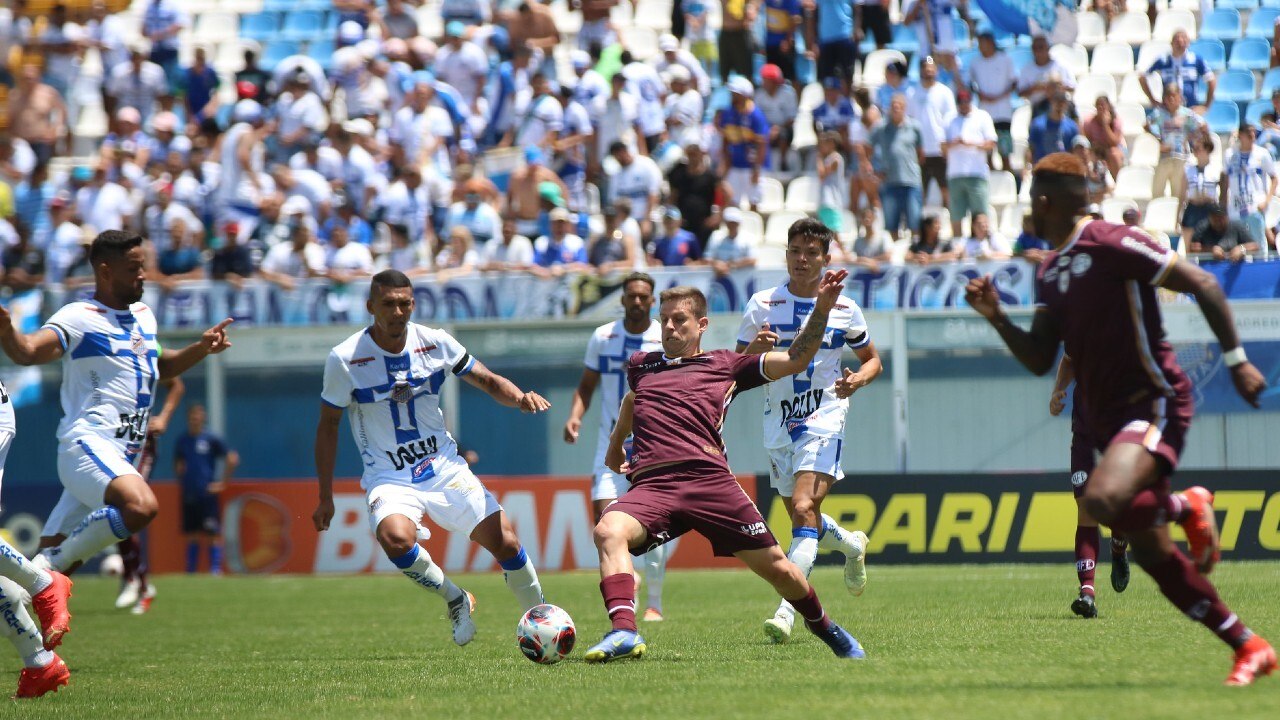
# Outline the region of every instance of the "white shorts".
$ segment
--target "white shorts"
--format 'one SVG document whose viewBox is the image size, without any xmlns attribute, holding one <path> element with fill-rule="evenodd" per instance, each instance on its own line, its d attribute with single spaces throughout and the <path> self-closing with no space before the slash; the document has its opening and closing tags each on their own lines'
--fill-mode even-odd
<svg viewBox="0 0 1280 720">
<path fill-rule="evenodd" d="M 4 467 L 9 449 L 16 434 L 16 423 L 12 403 L 9 399 L 3 385 L 0 383 L 0 395 L 4 398 L 0 405 L 0 485 L 2 485 Z"/>
<path fill-rule="evenodd" d="M 740 204 L 742 199 L 747 199 L 750 204 L 757 205 L 762 202 L 763 194 L 763 186 L 761 182 L 752 183 L 751 177 L 753 172 L 751 168 L 730 168 L 726 178 L 732 192 L 735 204 Z"/>
<path fill-rule="evenodd" d="M 838 437 L 827 438 L 804 434 L 789 446 L 769 450 L 771 469 L 770 477 L 771 485 L 784 497 L 792 497 L 795 486 L 795 475 L 801 472 L 813 472 L 832 476 L 837 481 L 843 478 L 844 474 L 841 465 L 841 460 L 843 440 Z"/>
<path fill-rule="evenodd" d="M 619 498 L 629 490 L 630 484 L 626 476 L 620 473 L 616 473 L 602 464 L 595 469 L 593 477 L 591 496 L 591 501 L 606 500 L 613 500 Z"/>
<path fill-rule="evenodd" d="M 390 515 L 404 515 L 416 524 L 421 538 L 429 537 L 429 532 L 420 524 L 423 516 L 429 516 L 434 523 L 451 532 L 461 532 L 469 537 L 479 523 L 502 508 L 496 499 L 463 463 L 458 469 L 421 484 L 407 484 L 402 478 L 386 479 L 365 476 L 370 525 L 375 534 L 380 523 Z"/>
<path fill-rule="evenodd" d="M 138 471 L 118 446 L 100 437 L 88 435 L 65 439 L 60 443 L 57 458 L 57 468 L 60 481 L 64 487 L 79 503 L 95 509 L 103 505 L 106 488 L 115 478 L 128 475 L 139 475 Z"/>
</svg>

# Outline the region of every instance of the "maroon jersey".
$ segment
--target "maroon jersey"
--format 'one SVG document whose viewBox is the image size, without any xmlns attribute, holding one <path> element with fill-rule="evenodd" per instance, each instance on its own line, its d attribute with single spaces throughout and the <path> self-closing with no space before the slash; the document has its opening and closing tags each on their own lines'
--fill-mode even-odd
<svg viewBox="0 0 1280 720">
<path fill-rule="evenodd" d="M 627 369 L 628 384 L 635 395 L 633 411 L 633 447 L 631 461 L 633 479 L 654 465 L 701 459 L 710 460 L 728 472 L 721 429 L 729 405 L 737 393 L 764 385 L 771 380 L 763 372 L 763 355 L 744 355 L 728 350 L 716 350 L 688 358 L 668 359 L 663 352 L 637 352 L 631 356 Z"/>
<path fill-rule="evenodd" d="M 1037 273 L 1040 311 L 1049 313 L 1074 364 L 1084 426 L 1103 446 L 1129 421 L 1133 406 L 1165 398 L 1176 407 L 1190 407 L 1191 383 L 1176 363 L 1175 355 L 1165 336 L 1155 288 L 1167 275 L 1179 256 L 1158 244 L 1140 229 L 1089 219 L 1080 221 L 1065 245 L 1046 256 Z"/>
</svg>

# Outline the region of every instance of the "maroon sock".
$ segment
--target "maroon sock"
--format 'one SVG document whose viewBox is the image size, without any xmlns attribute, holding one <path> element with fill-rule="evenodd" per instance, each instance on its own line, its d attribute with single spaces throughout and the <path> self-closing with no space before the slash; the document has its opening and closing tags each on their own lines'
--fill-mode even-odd
<svg viewBox="0 0 1280 720">
<path fill-rule="evenodd" d="M 130 582 L 138 577 L 141 561 L 141 545 L 140 540 L 136 534 L 116 543 L 123 565 L 122 584 Z"/>
<path fill-rule="evenodd" d="M 1078 526 L 1075 535 L 1075 547 L 1076 569 L 1081 592 L 1091 596 L 1095 595 L 1094 586 L 1097 559 L 1100 547 L 1100 533 L 1097 527 Z"/>
<path fill-rule="evenodd" d="M 601 593 L 614 630 L 637 631 L 635 614 L 634 577 L 631 573 L 618 573 L 604 578 L 600 584 Z"/>
<path fill-rule="evenodd" d="M 831 623 L 815 593 L 811 585 L 808 592 L 804 597 L 797 599 L 787 599 L 804 620 L 806 625 L 811 632 L 818 634 L 828 629 Z"/>
<path fill-rule="evenodd" d="M 1182 612 L 1205 626 L 1233 648 L 1241 646 L 1252 634 L 1244 624 L 1221 600 L 1212 584 L 1197 571 L 1189 559 L 1176 548 L 1170 557 L 1146 569 L 1166 597 Z"/>
<path fill-rule="evenodd" d="M 1115 531 L 1139 531 L 1161 526 L 1169 522 L 1176 522 L 1182 520 L 1188 507 L 1180 496 L 1161 492 L 1149 488 L 1141 491 L 1132 499 L 1128 507 L 1112 520 L 1109 526 Z"/>
</svg>

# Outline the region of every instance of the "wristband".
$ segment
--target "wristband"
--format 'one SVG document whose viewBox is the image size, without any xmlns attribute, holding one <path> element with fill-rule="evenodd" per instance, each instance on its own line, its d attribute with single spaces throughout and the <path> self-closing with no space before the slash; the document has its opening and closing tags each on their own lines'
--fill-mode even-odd
<svg viewBox="0 0 1280 720">
<path fill-rule="evenodd" d="M 1245 351 L 1241 345 L 1229 351 L 1224 351 L 1222 355 L 1225 363 L 1229 368 L 1233 368 L 1247 362 L 1247 357 Z"/>
</svg>

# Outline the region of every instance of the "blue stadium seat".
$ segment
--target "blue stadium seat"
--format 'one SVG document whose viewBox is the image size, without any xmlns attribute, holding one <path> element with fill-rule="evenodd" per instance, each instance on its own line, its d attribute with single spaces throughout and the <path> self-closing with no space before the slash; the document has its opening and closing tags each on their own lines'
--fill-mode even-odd
<svg viewBox="0 0 1280 720">
<path fill-rule="evenodd" d="M 1272 104 L 1269 99 L 1263 98 L 1249 103 L 1245 116 L 1247 122 L 1256 127 L 1260 127 L 1261 123 L 1261 118 L 1263 114 L 1274 111 Z"/>
<path fill-rule="evenodd" d="M 300 3 L 295 0 L 264 0 L 263 9 L 266 12 L 278 12 L 283 13 L 298 10 Z"/>
<path fill-rule="evenodd" d="M 1252 10 L 1258 7 L 1260 0 L 1217 0 L 1216 4 L 1218 8 L 1229 8 L 1237 10 Z"/>
<path fill-rule="evenodd" d="M 258 41 L 264 41 L 277 37 L 280 26 L 280 16 L 274 13 L 258 13 L 260 14 L 245 15 L 241 17 L 240 33 L 242 38 Z"/>
<path fill-rule="evenodd" d="M 321 34 L 325 20 L 321 13 L 308 11 L 296 11 L 288 14 L 285 17 L 281 35 L 286 39 L 293 40 L 306 40 L 314 38 Z"/>
<path fill-rule="evenodd" d="M 953 25 L 954 38 L 958 47 L 964 47 L 970 45 L 971 39 L 968 25 L 958 17 L 953 15 L 952 19 Z"/>
<path fill-rule="evenodd" d="M 333 38 L 317 39 L 309 42 L 306 49 L 306 54 L 310 57 L 315 60 L 327 71 L 330 69 L 330 65 L 335 48 L 335 42 Z"/>
<path fill-rule="evenodd" d="M 980 56 L 980 51 L 975 47 L 961 49 L 957 55 L 957 61 L 962 73 L 967 74 L 968 70 L 972 65 L 973 61 Z"/>
<path fill-rule="evenodd" d="M 893 36 L 890 43 L 887 44 L 887 48 L 897 50 L 906 54 L 913 54 L 918 53 L 920 49 L 914 28 L 903 25 L 895 25 L 893 28 Z"/>
<path fill-rule="evenodd" d="M 1255 71 L 1263 71 L 1269 68 L 1270 62 L 1270 44 L 1268 40 L 1257 38 L 1245 38 L 1238 41 L 1233 45 L 1228 63 L 1228 68 Z"/>
<path fill-rule="evenodd" d="M 1280 7 L 1264 7 L 1251 12 L 1245 31 L 1245 36 L 1269 39 L 1273 36 L 1275 21 L 1280 15 Z"/>
<path fill-rule="evenodd" d="M 1263 78 L 1262 85 L 1259 95 L 1260 98 L 1269 98 L 1274 90 L 1280 87 L 1280 68 L 1272 68 L 1266 72 Z"/>
<path fill-rule="evenodd" d="M 1205 118 L 1212 132 L 1219 134 L 1228 134 L 1238 129 L 1240 124 L 1240 108 L 1235 102 L 1215 102 L 1209 109 Z"/>
<path fill-rule="evenodd" d="M 1199 37 L 1226 41 L 1238 39 L 1242 34 L 1242 25 L 1239 13 L 1236 9 L 1219 7 L 1204 18 L 1199 31 Z"/>
<path fill-rule="evenodd" d="M 1226 50 L 1222 41 L 1214 39 L 1210 40 L 1201 38 L 1191 43 L 1189 47 L 1190 51 L 1202 58 L 1215 73 L 1220 73 L 1226 70 Z"/>
<path fill-rule="evenodd" d="M 1248 103 L 1257 97 L 1253 72 L 1234 70 L 1230 70 L 1219 77 L 1214 100 L 1224 100 L 1239 103 Z"/>
<path fill-rule="evenodd" d="M 1006 50 L 1015 68 L 1020 72 L 1022 68 L 1033 61 L 1033 54 L 1029 47 L 1016 46 Z"/>
<path fill-rule="evenodd" d="M 300 48 L 298 42 L 279 40 L 274 40 L 264 45 L 262 61 L 261 66 L 265 68 L 272 68 L 286 58 L 299 52 Z"/>
<path fill-rule="evenodd" d="M 1280 8 L 1280 0 L 1261 0 L 1260 4 L 1262 8 Z"/>
</svg>

